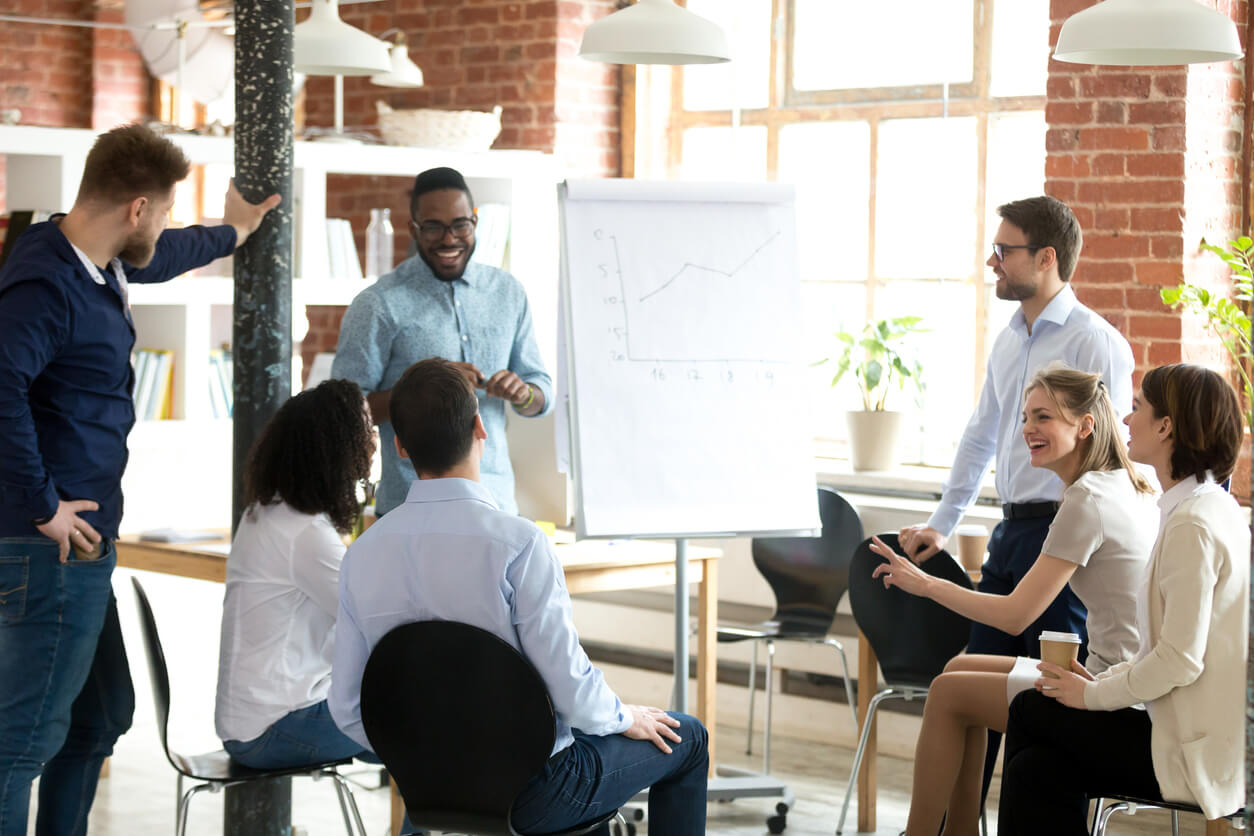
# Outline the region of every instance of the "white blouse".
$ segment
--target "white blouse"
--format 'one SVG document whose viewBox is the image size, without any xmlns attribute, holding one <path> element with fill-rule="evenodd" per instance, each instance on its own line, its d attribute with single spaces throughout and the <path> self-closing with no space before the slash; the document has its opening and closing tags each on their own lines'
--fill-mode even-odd
<svg viewBox="0 0 1254 836">
<path fill-rule="evenodd" d="M 282 502 L 267 506 L 253 505 L 245 512 L 234 537 L 228 562 L 221 637 L 215 720 L 216 732 L 221 740 L 251 741 L 288 713 L 324 701 L 329 690 L 338 599 L 338 573 L 346 548 L 327 516 L 302 514 Z"/>
</svg>

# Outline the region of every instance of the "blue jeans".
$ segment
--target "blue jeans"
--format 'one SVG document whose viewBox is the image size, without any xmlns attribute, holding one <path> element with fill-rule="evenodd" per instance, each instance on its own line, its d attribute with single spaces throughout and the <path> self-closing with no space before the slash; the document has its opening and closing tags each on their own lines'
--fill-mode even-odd
<svg viewBox="0 0 1254 836">
<path fill-rule="evenodd" d="M 362 750 L 362 746 L 342 733 L 331 718 L 327 703 L 323 700 L 305 708 L 294 710 L 278 720 L 257 738 L 246 742 L 231 740 L 224 741 L 224 747 L 233 759 L 246 766 L 258 769 L 279 769 L 324 763 L 352 757 L 375 763 L 381 763 L 371 750 Z"/>
<path fill-rule="evenodd" d="M 692 716 L 670 712 L 682 725 L 676 730 L 683 742 L 670 744 L 673 753 L 667 755 L 649 741 L 633 740 L 621 735 L 591 736 L 576 731 L 573 745 L 553 758 L 524 788 L 514 803 L 511 820 L 516 830 L 525 833 L 548 833 L 568 829 L 616 810 L 642 789 L 649 788 L 649 836 L 691 836 L 705 832 L 708 755 L 708 737 L 705 727 Z"/>
<path fill-rule="evenodd" d="M 36 829 L 37 836 L 76 836 L 86 833 L 87 821 L 102 763 L 112 753 L 115 742 L 130 726 L 134 708 L 134 694 L 111 585 L 116 556 L 112 544 L 107 542 L 99 559 L 58 561 L 58 545 L 44 538 L 0 538 L 0 836 L 26 835 L 31 784 L 41 774 Z"/>
</svg>

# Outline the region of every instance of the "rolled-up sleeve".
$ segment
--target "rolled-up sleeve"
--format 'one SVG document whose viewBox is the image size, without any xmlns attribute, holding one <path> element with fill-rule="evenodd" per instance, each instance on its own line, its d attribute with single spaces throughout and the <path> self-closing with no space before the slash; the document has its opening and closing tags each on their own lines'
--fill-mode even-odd
<svg viewBox="0 0 1254 836">
<path fill-rule="evenodd" d="M 332 378 L 349 380 L 355 383 L 366 393 L 378 391 L 382 383 L 385 368 L 396 331 L 395 324 L 379 295 L 369 289 L 359 294 L 349 306 L 341 322 L 338 343 L 331 373 Z"/>
<path fill-rule="evenodd" d="M 525 382 L 539 389 L 544 397 L 544 408 L 536 415 L 544 415 L 552 410 L 554 402 L 552 380 L 543 363 L 535 336 L 533 322 L 528 303 L 524 296 L 518 320 L 515 336 L 511 351 L 509 369 Z"/>
</svg>

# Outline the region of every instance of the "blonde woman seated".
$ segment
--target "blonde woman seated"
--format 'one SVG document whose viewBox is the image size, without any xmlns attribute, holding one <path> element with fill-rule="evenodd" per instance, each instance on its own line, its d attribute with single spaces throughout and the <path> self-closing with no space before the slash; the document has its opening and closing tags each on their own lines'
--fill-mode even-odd
<svg viewBox="0 0 1254 836">
<path fill-rule="evenodd" d="M 976 592 L 929 575 L 876 539 L 871 548 L 888 560 L 873 572 L 888 585 L 931 599 L 974 620 L 1016 636 L 1030 626 L 1068 583 L 1087 609 L 1088 667 L 1095 673 L 1132 657 L 1137 648 L 1136 597 L 1155 532 L 1155 511 L 1148 482 L 1133 470 L 1120 434 L 1118 420 L 1100 376 L 1055 365 L 1040 371 L 1025 390 L 1022 434 L 1033 465 L 1054 471 L 1065 484 L 1061 505 L 1045 539 L 1040 557 L 1008 596 Z M 1009 703 L 1018 692 L 1030 689 L 1038 676 L 1037 660 L 989 655 L 958 655 L 930 687 L 917 746 L 907 836 L 937 836 L 943 819 L 945 834 L 977 834 L 981 783 L 988 729 L 1005 731 Z"/>
<path fill-rule="evenodd" d="M 1247 801 L 1244 777 L 1246 682 L 1251 531 L 1244 511 L 1215 481 L 1225 479 L 1237 463 L 1243 432 L 1243 418 L 1235 391 L 1221 375 L 1201 367 L 1181 364 L 1155 368 L 1145 375 L 1128 418 L 1131 458 L 1154 466 L 1164 492 L 1158 503 L 1162 516 L 1136 612 L 1142 640 L 1136 658 L 1093 676 L 1077 665 L 1071 672 L 1042 662 L 1043 677 L 1034 684 L 1041 693 L 1025 692 L 1011 704 L 999 818 L 999 834 L 1084 834 L 1088 798 L 1114 794 L 1195 803 L 1209 820 L 1232 814 Z"/>
</svg>

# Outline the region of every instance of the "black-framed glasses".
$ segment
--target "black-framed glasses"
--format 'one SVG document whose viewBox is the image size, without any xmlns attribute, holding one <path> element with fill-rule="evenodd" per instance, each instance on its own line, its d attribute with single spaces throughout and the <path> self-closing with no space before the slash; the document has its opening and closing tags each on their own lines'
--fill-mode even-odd
<svg viewBox="0 0 1254 836">
<path fill-rule="evenodd" d="M 432 220 L 420 222 L 413 222 L 420 236 L 424 239 L 430 241 L 442 240 L 449 231 L 457 238 L 465 239 L 471 236 L 476 226 L 477 217 L 470 218 L 457 218 L 450 224 L 445 224 L 441 222 Z"/>
<path fill-rule="evenodd" d="M 1004 261 L 1005 252 L 1009 250 L 1024 249 L 1034 252 L 1041 249 L 1046 245 L 1013 245 L 998 243 L 994 243 L 992 246 L 994 256 L 1000 262 Z"/>
</svg>

